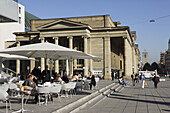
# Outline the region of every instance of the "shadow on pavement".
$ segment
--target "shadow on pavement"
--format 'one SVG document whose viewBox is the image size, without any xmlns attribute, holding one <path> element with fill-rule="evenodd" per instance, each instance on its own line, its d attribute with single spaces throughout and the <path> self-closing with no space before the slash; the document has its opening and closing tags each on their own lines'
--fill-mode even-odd
<svg viewBox="0 0 170 113">
<path fill-rule="evenodd" d="M 170 110 L 163 109 L 161 110 L 166 111 L 170 112 Z"/>
<path fill-rule="evenodd" d="M 128 97 L 125 95 L 121 95 L 113 94 L 107 97 L 110 98 L 123 100 L 126 100 L 140 102 L 147 103 L 158 104 L 165 105 L 169 106 L 170 104 L 170 102 L 165 102 L 167 103 L 158 101 L 145 100 L 137 99 L 133 99 L 132 97 Z M 127 98 L 126 99 L 126 97 L 127 97 Z"/>
<path fill-rule="evenodd" d="M 142 96 L 147 96 L 151 97 L 164 98 L 170 98 L 170 97 L 161 97 L 163 96 L 159 97 L 161 96 L 148 95 L 139 94 L 135 94 L 135 95 Z"/>
</svg>

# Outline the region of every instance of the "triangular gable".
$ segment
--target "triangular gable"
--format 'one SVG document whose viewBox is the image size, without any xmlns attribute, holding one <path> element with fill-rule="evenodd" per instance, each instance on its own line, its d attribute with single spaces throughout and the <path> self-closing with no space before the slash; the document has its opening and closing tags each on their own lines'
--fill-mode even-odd
<svg viewBox="0 0 170 113">
<path fill-rule="evenodd" d="M 76 27 L 74 28 L 79 27 L 86 27 L 89 25 L 81 23 L 68 20 L 63 19 L 59 19 L 61 20 L 54 21 L 44 25 L 38 27 L 37 29 L 41 30 L 42 29 L 53 29 L 68 28 L 73 28 Z"/>
</svg>

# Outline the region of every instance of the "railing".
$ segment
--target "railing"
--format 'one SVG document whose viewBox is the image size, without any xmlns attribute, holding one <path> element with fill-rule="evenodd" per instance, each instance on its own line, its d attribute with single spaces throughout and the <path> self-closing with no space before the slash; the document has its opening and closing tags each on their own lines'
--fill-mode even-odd
<svg viewBox="0 0 170 113">
<path fill-rule="evenodd" d="M 3 72 L 12 76 L 17 76 L 17 73 L 11 69 L 7 68 L 2 68 L 2 72 Z"/>
</svg>

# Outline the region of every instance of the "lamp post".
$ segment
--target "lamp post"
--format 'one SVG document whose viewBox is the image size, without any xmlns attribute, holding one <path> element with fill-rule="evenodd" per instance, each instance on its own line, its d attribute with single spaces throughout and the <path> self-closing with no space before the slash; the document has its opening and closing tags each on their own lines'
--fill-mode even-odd
<svg viewBox="0 0 170 113">
<path fill-rule="evenodd" d="M 153 20 L 148 21 L 152 23 L 156 21 L 152 19 Z"/>
</svg>

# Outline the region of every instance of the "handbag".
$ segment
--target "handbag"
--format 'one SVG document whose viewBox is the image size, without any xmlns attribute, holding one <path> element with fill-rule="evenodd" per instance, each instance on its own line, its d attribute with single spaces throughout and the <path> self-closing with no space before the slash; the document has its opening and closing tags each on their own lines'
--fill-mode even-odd
<svg viewBox="0 0 170 113">
<path fill-rule="evenodd" d="M 147 84 L 148 83 L 144 82 L 144 86 L 147 86 Z"/>
</svg>

